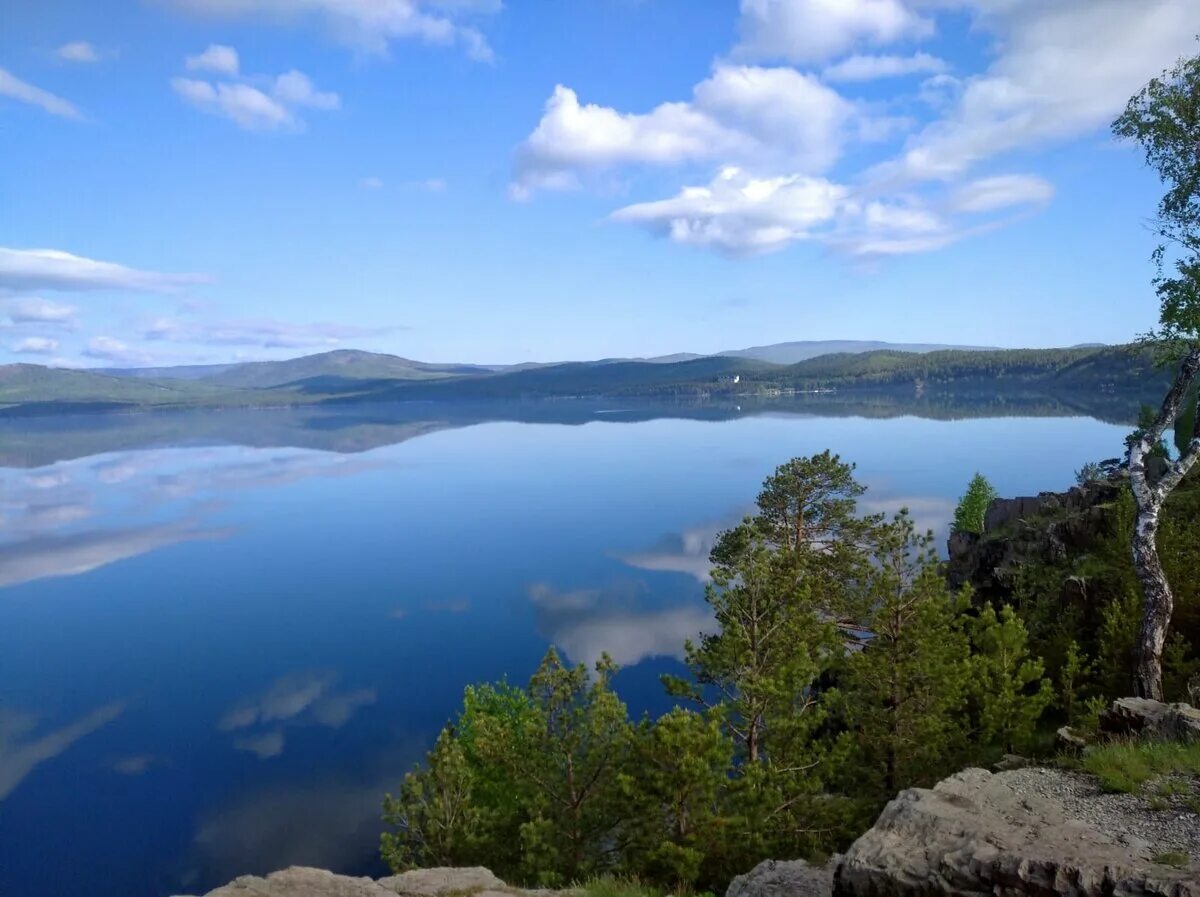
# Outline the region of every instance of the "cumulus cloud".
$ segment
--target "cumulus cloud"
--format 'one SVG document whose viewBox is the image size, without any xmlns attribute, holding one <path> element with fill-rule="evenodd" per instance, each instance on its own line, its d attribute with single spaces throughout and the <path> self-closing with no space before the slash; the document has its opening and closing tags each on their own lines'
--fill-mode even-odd
<svg viewBox="0 0 1200 897">
<path fill-rule="evenodd" d="M 199 80 L 180 77 L 171 78 L 171 88 L 184 100 L 198 109 L 211 114 L 227 117 L 245 130 L 273 130 L 297 126 L 297 121 L 287 107 L 258 89 L 249 85 L 223 82 L 215 84 Z"/>
<path fill-rule="evenodd" d="M 273 94 L 277 100 L 290 106 L 301 106 L 324 110 L 338 109 L 340 105 L 340 98 L 336 93 L 320 91 L 316 89 L 310 78 L 296 70 L 277 76 L 274 83 Z"/>
<path fill-rule="evenodd" d="M 41 337 L 28 337 L 20 340 L 11 346 L 11 351 L 16 354 L 29 354 L 50 355 L 57 352 L 60 344 L 58 340 Z"/>
<path fill-rule="evenodd" d="M 1053 196 L 1052 184 L 1030 175 L 1006 175 L 979 179 L 962 185 L 946 197 L 929 197 L 913 193 L 881 197 L 822 178 L 801 176 L 759 177 L 736 167 L 726 167 L 708 185 L 685 187 L 673 198 L 629 205 L 610 214 L 611 221 L 638 225 L 673 242 L 717 251 L 732 257 L 744 257 L 776 252 L 798 242 L 814 241 L 850 256 L 891 256 L 932 251 L 997 225 L 995 221 L 980 222 L 977 217 L 985 213 L 1042 206 Z"/>
<path fill-rule="evenodd" d="M 920 52 L 909 56 L 887 55 L 854 55 L 824 69 L 821 76 L 826 80 L 838 82 L 859 82 L 918 74 L 936 75 L 946 72 L 947 66 L 944 60 L 924 52 Z"/>
<path fill-rule="evenodd" d="M 741 39 L 733 55 L 743 58 L 801 63 L 821 62 L 860 45 L 881 45 L 904 39 L 918 39 L 930 36 L 935 29 L 932 21 L 915 13 L 900 0 L 741 0 L 739 27 Z"/>
<path fill-rule="evenodd" d="M 629 164 L 674 165 L 687 162 L 727 158 L 787 159 L 794 170 L 821 171 L 833 163 L 839 154 L 848 124 L 855 107 L 814 76 L 786 68 L 718 65 L 710 77 L 695 86 L 691 102 L 666 102 L 645 113 L 624 113 L 610 107 L 580 103 L 576 92 L 559 84 L 547 102 L 540 122 L 518 150 L 512 193 L 523 199 L 536 189 L 577 187 L 581 174 Z"/>
<path fill-rule="evenodd" d="M 481 61 L 492 61 L 494 54 L 484 35 L 472 21 L 476 17 L 497 12 L 502 5 L 496 0 L 313 0 L 163 0 L 174 6 L 203 14 L 229 18 L 254 17 L 270 22 L 287 22 L 306 19 L 317 19 L 337 41 L 370 53 L 385 53 L 392 41 L 415 40 L 432 45 L 461 47 L 471 58 Z"/>
<path fill-rule="evenodd" d="M 65 61 L 80 63 L 94 63 L 99 61 L 101 57 L 92 44 L 86 41 L 76 41 L 62 44 L 56 51 L 56 56 Z"/>
<path fill-rule="evenodd" d="M 16 325 L 32 324 L 47 325 L 69 328 L 74 327 L 76 310 L 74 306 L 54 302 L 40 297 L 19 297 L 1 305 L 11 324 Z"/>
<path fill-rule="evenodd" d="M 235 48 L 225 45 L 211 44 L 206 50 L 199 54 L 186 57 L 185 66 L 188 71 L 202 71 L 231 76 L 237 76 L 239 72 L 239 57 Z"/>
<path fill-rule="evenodd" d="M 17 249 L 0 247 L 0 289 L 18 290 L 36 290 L 79 291 L 116 289 L 152 292 L 170 292 L 184 286 L 207 282 L 208 278 L 197 274 L 166 274 L 136 269 L 115 263 L 95 260 L 54 249 Z"/>
<path fill-rule="evenodd" d="M 795 242 L 813 237 L 820 228 L 833 223 L 849 194 L 847 188 L 821 178 L 791 176 L 768 178 L 756 178 L 736 167 L 724 168 L 707 186 L 686 187 L 674 198 L 631 205 L 614 212 L 610 218 L 615 221 L 641 225 L 678 243 L 715 249 L 733 256 L 755 255 L 775 251 Z"/>
<path fill-rule="evenodd" d="M 228 118 L 244 129 L 253 131 L 300 130 L 305 124 L 296 111 L 301 109 L 332 110 L 340 108 L 340 97 L 333 92 L 319 90 L 307 75 L 294 69 L 277 76 L 239 76 L 239 56 L 233 47 L 213 44 L 201 54 L 185 58 L 185 67 L 190 71 L 212 72 L 235 80 L 211 81 L 185 77 L 173 77 L 169 83 L 177 95 L 196 108 L 207 113 Z"/>
<path fill-rule="evenodd" d="M 252 346 L 262 348 L 295 348 L 334 347 L 349 339 L 361 339 L 380 335 L 400 329 L 396 327 L 373 328 L 331 323 L 291 323 L 262 319 L 252 319 L 221 321 L 199 321 L 174 318 L 159 318 L 141 330 L 141 337 L 146 340 L 226 346 Z"/>
<path fill-rule="evenodd" d="M 70 102 L 50 92 L 23 81 L 0 67 L 0 95 L 21 102 L 37 106 L 49 114 L 65 118 L 78 119 L 82 117 L 78 109 Z"/>
</svg>

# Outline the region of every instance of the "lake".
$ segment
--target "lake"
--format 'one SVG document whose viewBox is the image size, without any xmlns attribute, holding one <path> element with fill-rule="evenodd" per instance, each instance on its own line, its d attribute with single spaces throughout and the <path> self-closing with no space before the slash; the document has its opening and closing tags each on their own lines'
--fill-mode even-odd
<svg viewBox="0 0 1200 897">
<path fill-rule="evenodd" d="M 248 411 L 20 419 L 0 422 L 0 893 L 9 897 L 153 897 L 201 893 L 237 875 L 299 863 L 378 875 L 379 804 L 454 712 L 465 684 L 504 677 L 523 683 L 551 642 L 575 662 L 591 663 L 606 650 L 623 666 L 616 688 L 637 714 L 666 709 L 658 675 L 678 670 L 683 640 L 709 625 L 703 597 L 707 553 L 716 533 L 749 510 L 763 477 L 789 457 L 830 449 L 857 463 L 867 511 L 910 508 L 919 524 L 944 535 L 957 497 L 978 469 L 1006 496 L 1068 487 L 1083 462 L 1119 455 L 1128 426 L 1084 417 L 1048 416 L 1035 404 L 977 410 L 1018 416 L 974 417 L 963 407 L 846 404 L 827 399 L 746 406 L 652 406 L 584 401 L 518 406 L 400 406 L 338 411 Z"/>
</svg>

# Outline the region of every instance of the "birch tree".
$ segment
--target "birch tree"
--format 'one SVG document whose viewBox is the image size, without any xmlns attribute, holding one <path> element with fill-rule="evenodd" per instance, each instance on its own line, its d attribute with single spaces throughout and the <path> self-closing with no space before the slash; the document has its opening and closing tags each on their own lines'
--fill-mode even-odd
<svg viewBox="0 0 1200 897">
<path fill-rule="evenodd" d="M 1132 547 L 1134 564 L 1144 597 L 1144 610 L 1134 656 L 1134 685 L 1137 696 L 1162 700 L 1162 657 L 1173 608 L 1173 595 L 1158 554 L 1157 539 L 1162 506 L 1200 456 L 1200 415 L 1194 415 L 1190 437 L 1180 441 L 1181 453 L 1153 483 L 1147 472 L 1147 458 L 1184 411 L 1200 367 L 1200 55 L 1184 59 L 1145 86 L 1112 125 L 1116 136 L 1137 141 L 1145 153 L 1147 164 L 1159 174 L 1165 188 L 1153 225 L 1160 242 L 1153 255 L 1157 270 L 1154 285 L 1161 304 L 1158 330 L 1148 336 L 1165 347 L 1180 364 L 1176 378 L 1152 423 L 1137 432 L 1129 445 L 1128 464 L 1137 515 Z"/>
</svg>

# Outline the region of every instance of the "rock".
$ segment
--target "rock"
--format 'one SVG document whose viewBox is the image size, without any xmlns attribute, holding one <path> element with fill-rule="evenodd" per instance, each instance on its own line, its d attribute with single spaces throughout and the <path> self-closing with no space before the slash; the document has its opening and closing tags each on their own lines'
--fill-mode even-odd
<svg viewBox="0 0 1200 897">
<path fill-rule="evenodd" d="M 398 897 L 450 897 L 523 897 L 532 893 L 510 888 L 486 868 L 479 867 L 419 869 L 376 881 L 339 875 L 324 870 L 300 867 L 291 868 L 262 877 L 244 876 L 210 893 L 205 897 Z"/>
<path fill-rule="evenodd" d="M 1200 711 L 1190 705 L 1181 703 L 1168 704 L 1144 698 L 1120 698 L 1100 714 L 1100 727 L 1103 732 L 1115 735 L 1146 735 L 1157 738 L 1188 741 L 1200 741 Z"/>
<path fill-rule="evenodd" d="M 395 897 L 396 892 L 385 888 L 368 878 L 355 878 L 337 875 L 325 870 L 301 867 L 293 867 L 273 873 L 264 878 L 244 876 L 208 894 L 207 897 Z"/>
<path fill-rule="evenodd" d="M 1060 750 L 1067 752 L 1078 752 L 1083 750 L 1087 745 L 1087 740 L 1075 730 L 1072 727 L 1064 725 L 1056 731 L 1056 744 Z"/>
<path fill-rule="evenodd" d="M 1030 761 L 1026 758 L 1015 754 L 1006 754 L 996 763 L 994 768 L 998 771 L 1006 771 L 1024 768 L 1030 765 Z"/>
<path fill-rule="evenodd" d="M 407 897 L 443 897 L 447 895 L 472 895 L 484 892 L 507 891 L 507 885 L 489 870 L 483 867 L 436 867 L 413 870 L 380 880 L 378 884 L 388 889 L 389 894 L 398 894 Z"/>
<path fill-rule="evenodd" d="M 831 897 L 833 889 L 833 877 L 837 862 L 836 858 L 821 866 L 813 866 L 802 860 L 782 861 L 768 860 L 759 864 L 751 871 L 732 880 L 726 892 L 726 897 Z"/>
<path fill-rule="evenodd" d="M 887 805 L 872 829 L 857 840 L 847 852 L 835 876 L 834 893 L 842 897 L 986 897 L 1113 897 L 1200 897 L 1200 867 L 1178 870 L 1154 863 L 1142 842 L 1122 844 L 1117 837 L 1062 813 L 1061 805 L 1033 793 L 1024 793 L 1013 784 L 1036 770 L 1024 770 L 995 774 L 971 768 L 939 783 L 934 789 L 907 789 Z"/>
</svg>

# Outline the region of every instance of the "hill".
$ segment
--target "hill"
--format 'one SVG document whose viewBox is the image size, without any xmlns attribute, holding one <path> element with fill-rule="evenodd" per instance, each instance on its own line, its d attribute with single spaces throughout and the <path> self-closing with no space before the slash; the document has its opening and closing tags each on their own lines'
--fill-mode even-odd
<svg viewBox="0 0 1200 897">
<path fill-rule="evenodd" d="M 834 354 L 858 354 L 885 351 L 912 353 L 926 353 L 951 350 L 968 351 L 991 351 L 992 347 L 913 343 L 913 344 L 870 341 L 827 340 L 823 341 L 794 341 L 719 352 L 720 356 L 748 358 L 783 365 L 793 364 L 817 357 Z"/>
</svg>

